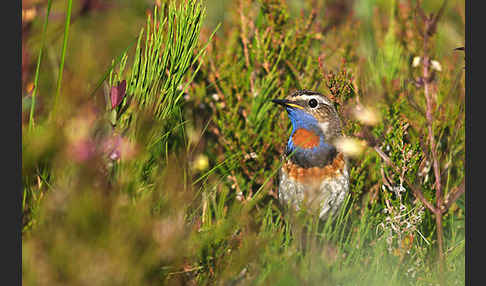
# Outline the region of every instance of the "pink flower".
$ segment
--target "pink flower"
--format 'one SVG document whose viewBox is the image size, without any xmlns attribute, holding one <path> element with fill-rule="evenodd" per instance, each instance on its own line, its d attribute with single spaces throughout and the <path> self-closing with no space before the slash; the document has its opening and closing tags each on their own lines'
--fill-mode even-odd
<svg viewBox="0 0 486 286">
<path fill-rule="evenodd" d="M 78 142 L 74 143 L 71 147 L 71 154 L 77 162 L 82 162 L 86 161 L 94 156 L 96 152 L 96 148 L 94 144 L 89 140 L 81 140 Z"/>
<path fill-rule="evenodd" d="M 122 101 L 126 94 L 126 80 L 124 80 L 116 86 L 113 86 L 111 89 L 110 93 L 111 105 L 112 109 L 113 109 L 119 105 Z"/>
<path fill-rule="evenodd" d="M 115 161 L 119 159 L 123 156 L 125 159 L 129 159 L 131 157 L 135 154 L 135 146 L 128 140 L 119 135 L 120 134 L 115 134 L 110 137 L 105 139 L 103 143 L 103 151 L 111 160 Z"/>
<path fill-rule="evenodd" d="M 109 136 L 111 137 L 105 139 L 103 143 L 103 147 L 104 153 L 108 155 L 108 156 L 111 160 L 115 160 L 119 159 L 120 155 L 121 155 L 119 150 L 121 143 L 123 139 L 120 135 L 116 135 L 112 136 Z"/>
</svg>

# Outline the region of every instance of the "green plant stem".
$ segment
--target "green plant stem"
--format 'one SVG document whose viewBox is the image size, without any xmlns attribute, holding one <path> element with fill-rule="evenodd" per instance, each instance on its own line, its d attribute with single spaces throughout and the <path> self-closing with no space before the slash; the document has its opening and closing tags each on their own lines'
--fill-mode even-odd
<svg viewBox="0 0 486 286">
<path fill-rule="evenodd" d="M 65 25 L 64 33 L 62 50 L 60 63 L 59 70 L 59 74 L 58 78 L 55 98 L 54 105 L 54 110 L 57 110 L 58 101 L 59 99 L 62 81 L 63 71 L 67 46 L 71 18 L 72 4 L 72 0 L 68 0 L 67 7 Z"/>
<path fill-rule="evenodd" d="M 43 50 L 45 43 L 47 31 L 48 21 L 52 4 L 52 0 L 48 0 L 46 15 L 46 16 L 43 27 L 42 42 L 39 53 L 36 66 L 36 69 L 34 81 L 34 88 L 32 94 L 32 99 L 29 117 L 29 130 L 33 129 L 34 121 L 34 114 L 36 101 L 36 97 L 38 85 L 40 66 Z"/>
</svg>

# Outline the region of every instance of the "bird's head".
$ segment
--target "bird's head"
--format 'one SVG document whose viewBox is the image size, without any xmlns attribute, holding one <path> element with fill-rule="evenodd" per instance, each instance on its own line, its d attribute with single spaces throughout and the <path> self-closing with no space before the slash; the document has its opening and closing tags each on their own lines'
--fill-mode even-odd
<svg viewBox="0 0 486 286">
<path fill-rule="evenodd" d="M 301 165 L 315 166 L 323 164 L 334 157 L 336 150 L 333 141 L 342 135 L 341 126 L 338 114 L 332 101 L 324 95 L 316 92 L 305 90 L 300 90 L 291 94 L 284 99 L 274 99 L 272 101 L 285 107 L 292 124 L 292 132 L 288 141 L 286 153 L 289 154 L 295 151 L 295 160 L 300 161 Z"/>
</svg>

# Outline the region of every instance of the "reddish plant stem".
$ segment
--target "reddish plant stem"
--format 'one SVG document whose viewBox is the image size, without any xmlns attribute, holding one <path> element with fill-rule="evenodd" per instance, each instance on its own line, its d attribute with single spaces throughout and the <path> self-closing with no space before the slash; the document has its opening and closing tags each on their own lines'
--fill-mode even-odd
<svg viewBox="0 0 486 286">
<path fill-rule="evenodd" d="M 463 179 L 460 185 L 450 192 L 448 194 L 447 198 L 445 199 L 444 204 L 442 210 L 443 213 L 447 211 L 451 206 L 465 191 L 465 180 Z"/>
<path fill-rule="evenodd" d="M 240 0 L 239 11 L 242 32 L 241 33 L 241 38 L 243 45 L 244 49 L 245 63 L 248 69 L 249 67 L 250 69 L 250 64 L 248 48 L 248 44 L 249 42 L 246 36 L 247 36 L 247 25 L 246 18 L 243 11 L 243 4 Z"/>
<path fill-rule="evenodd" d="M 250 70 L 250 58 L 248 50 L 249 41 L 247 37 L 247 33 L 248 23 L 243 10 L 243 0 L 241 0 L 239 4 L 239 12 L 241 24 L 241 38 L 243 45 L 243 50 L 245 58 L 245 63 L 248 70 Z M 250 86 L 252 94 L 255 95 L 255 91 L 254 78 L 253 73 L 251 77 L 250 75 Z"/>
<path fill-rule="evenodd" d="M 426 16 L 421 8 L 417 9 L 419 10 L 424 21 L 423 40 L 423 67 L 422 74 L 424 85 L 424 94 L 426 101 L 426 120 L 428 132 L 428 139 L 430 146 L 430 152 L 432 159 L 435 180 L 436 200 L 436 205 L 434 213 L 436 221 L 436 227 L 438 250 L 438 257 L 440 278 L 443 285 L 444 264 L 443 237 L 442 217 L 443 211 L 443 194 L 442 190 L 440 165 L 437 152 L 437 148 L 433 128 L 434 118 L 433 114 L 434 104 L 434 97 L 432 95 L 432 75 L 430 69 L 431 60 L 428 54 L 429 48 L 429 37 L 435 33 L 438 20 L 442 14 L 445 6 L 445 1 L 437 15 Z"/>
<path fill-rule="evenodd" d="M 441 285 L 444 285 L 444 276 L 445 264 L 443 250 L 443 235 L 442 216 L 442 212 L 440 208 L 438 208 L 435 213 L 437 232 L 437 239 L 439 255 L 439 273 L 440 277 Z"/>
<path fill-rule="evenodd" d="M 436 207 L 434 212 L 436 217 L 437 231 L 437 239 L 439 251 L 439 260 L 443 261 L 443 244 L 442 221 L 442 213 L 441 209 L 442 203 L 442 187 L 440 178 L 440 169 L 436 146 L 435 138 L 433 128 L 434 117 L 433 114 L 433 101 L 431 93 L 430 78 L 430 59 L 427 53 L 427 44 L 428 36 L 427 31 L 424 34 L 424 50 L 423 69 L 424 89 L 424 93 L 426 101 L 426 119 L 428 131 L 428 139 L 430 146 L 430 152 L 432 157 L 435 181 L 436 199 Z"/>
</svg>

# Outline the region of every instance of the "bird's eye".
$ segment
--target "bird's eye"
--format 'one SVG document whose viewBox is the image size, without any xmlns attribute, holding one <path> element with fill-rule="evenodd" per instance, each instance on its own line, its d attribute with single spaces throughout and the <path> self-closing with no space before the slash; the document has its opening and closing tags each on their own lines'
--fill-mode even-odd
<svg viewBox="0 0 486 286">
<path fill-rule="evenodd" d="M 309 100 L 308 105 L 312 108 L 313 108 L 317 107 L 318 103 L 316 99 L 313 98 Z"/>
</svg>

